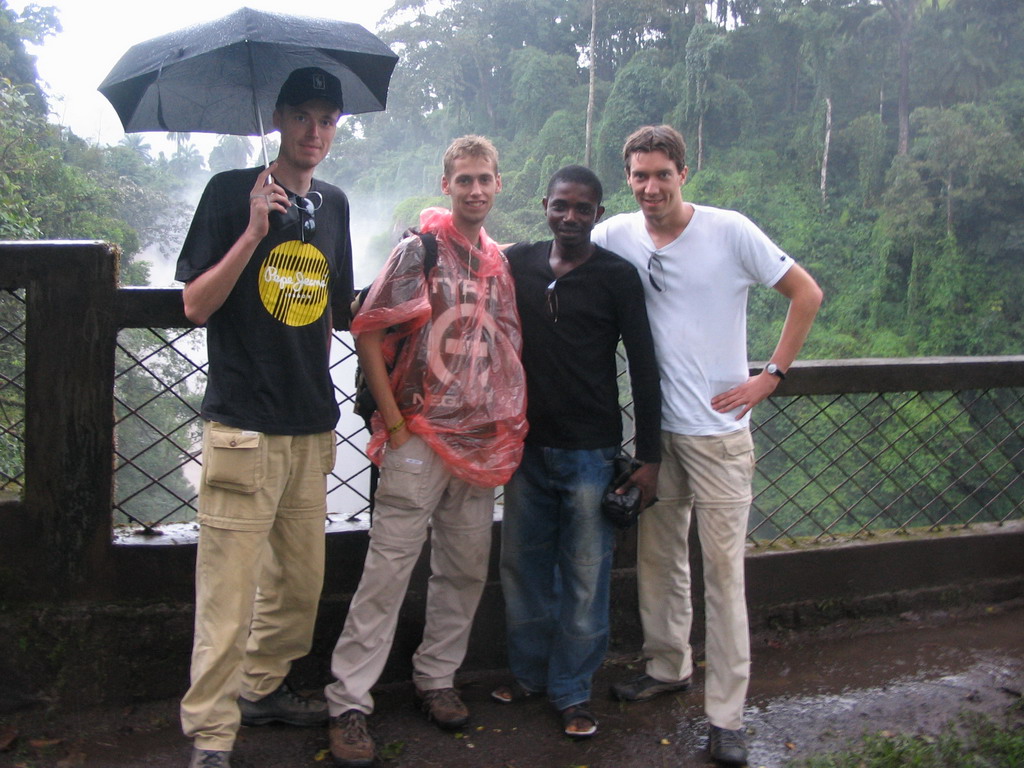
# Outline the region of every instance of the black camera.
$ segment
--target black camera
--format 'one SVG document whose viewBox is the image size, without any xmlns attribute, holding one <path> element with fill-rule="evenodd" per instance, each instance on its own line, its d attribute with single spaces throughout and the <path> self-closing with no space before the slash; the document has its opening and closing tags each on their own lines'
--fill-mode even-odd
<svg viewBox="0 0 1024 768">
<path fill-rule="evenodd" d="M 638 486 L 634 486 L 622 494 L 617 494 L 614 489 L 617 485 L 613 483 L 605 493 L 602 505 L 602 511 L 608 520 L 617 527 L 625 529 L 630 527 L 636 522 L 641 510 L 641 492 Z"/>
<path fill-rule="evenodd" d="M 618 528 L 626 529 L 635 524 L 641 511 L 642 495 L 640 488 L 635 485 L 620 495 L 614 491 L 625 483 L 633 473 L 641 464 L 627 456 L 618 456 L 614 461 L 615 468 L 612 482 L 608 486 L 605 491 L 601 506 L 602 512 L 609 521 Z"/>
</svg>

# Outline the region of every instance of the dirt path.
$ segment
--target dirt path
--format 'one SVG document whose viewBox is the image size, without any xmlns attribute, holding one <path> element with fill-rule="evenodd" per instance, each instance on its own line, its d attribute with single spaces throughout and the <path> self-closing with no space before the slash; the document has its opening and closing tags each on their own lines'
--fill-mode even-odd
<svg viewBox="0 0 1024 768">
<path fill-rule="evenodd" d="M 747 712 L 752 767 L 779 768 L 798 756 L 839 749 L 863 733 L 886 730 L 933 734 L 964 710 L 1001 718 L 1017 703 L 1013 717 L 1024 723 L 1019 701 L 1024 684 L 1024 604 L 1004 605 L 952 612 L 840 623 L 819 631 L 759 636 L 754 641 L 754 671 Z M 381 688 L 371 727 L 383 756 L 377 763 L 382 768 L 687 768 L 710 765 L 704 748 L 706 724 L 703 718 L 701 671 L 691 692 L 641 704 L 623 705 L 608 699 L 608 685 L 637 671 L 636 660 L 618 657 L 608 661 L 596 680 L 593 707 L 602 725 L 597 738 L 578 743 L 561 736 L 556 717 L 543 700 L 505 706 L 491 702 L 488 691 L 506 679 L 501 672 L 475 674 L 463 680 L 463 694 L 474 715 L 473 724 L 461 734 L 446 734 L 426 723 L 411 705 L 411 687 L 404 683 Z M 178 730 L 176 701 L 160 701 L 119 709 L 80 709 L 56 717 L 34 710 L 0 718 L 0 748 L 17 732 L 6 751 L 0 751 L 0 766 L 31 768 L 185 768 L 189 746 Z M 233 759 L 234 768 L 313 768 L 330 765 L 325 731 L 268 727 L 242 730 Z"/>
</svg>

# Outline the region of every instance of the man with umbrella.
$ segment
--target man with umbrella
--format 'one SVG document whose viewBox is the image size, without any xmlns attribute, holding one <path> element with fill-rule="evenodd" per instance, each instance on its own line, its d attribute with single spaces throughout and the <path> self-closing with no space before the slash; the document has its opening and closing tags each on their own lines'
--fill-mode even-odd
<svg viewBox="0 0 1024 768">
<path fill-rule="evenodd" d="M 352 282 L 348 200 L 341 190 L 312 176 L 329 149 L 344 107 L 340 80 L 321 68 L 309 67 L 293 71 L 280 90 L 272 121 L 280 133 L 279 157 L 268 168 L 229 171 L 213 177 L 202 196 L 178 262 L 176 278 L 184 283 L 183 297 L 186 316 L 198 325 L 206 325 L 209 354 L 208 384 L 203 403 L 203 469 L 199 493 L 195 636 L 189 688 L 181 703 L 182 730 L 194 740 L 190 768 L 227 768 L 239 724 L 318 725 L 327 721 L 326 704 L 297 696 L 284 680 L 293 661 L 309 652 L 323 577 L 327 474 L 333 469 L 335 450 L 334 430 L 339 414 L 329 370 L 331 327 L 347 328 Z"/>
</svg>

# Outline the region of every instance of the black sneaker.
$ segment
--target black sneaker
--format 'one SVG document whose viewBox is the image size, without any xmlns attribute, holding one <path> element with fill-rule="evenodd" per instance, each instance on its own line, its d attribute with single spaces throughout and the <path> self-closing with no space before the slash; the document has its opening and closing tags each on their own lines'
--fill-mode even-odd
<svg viewBox="0 0 1024 768">
<path fill-rule="evenodd" d="M 230 751 L 212 750 L 206 750 L 198 748 L 193 748 L 189 765 L 189 768 L 230 768 Z"/>
<path fill-rule="evenodd" d="M 747 764 L 748 754 L 743 729 L 733 730 L 720 728 L 714 725 L 710 726 L 708 748 L 711 758 L 720 764 L 734 766 L 743 766 Z"/>
<path fill-rule="evenodd" d="M 680 692 L 688 690 L 691 686 L 691 677 L 675 682 L 663 682 L 655 679 L 646 674 L 641 674 L 636 677 L 623 683 L 618 683 L 611 686 L 611 693 L 614 698 L 621 701 L 646 701 L 665 693 Z"/>
<path fill-rule="evenodd" d="M 248 726 L 258 726 L 276 722 L 297 726 L 318 726 L 326 724 L 329 718 L 326 702 L 297 695 L 285 681 L 273 692 L 258 701 L 251 701 L 239 696 L 238 703 L 241 714 L 241 724 Z"/>
</svg>

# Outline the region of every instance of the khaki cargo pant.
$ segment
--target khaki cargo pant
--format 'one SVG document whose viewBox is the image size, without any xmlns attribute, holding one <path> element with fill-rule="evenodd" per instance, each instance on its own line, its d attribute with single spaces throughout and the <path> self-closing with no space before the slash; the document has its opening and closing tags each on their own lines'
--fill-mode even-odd
<svg viewBox="0 0 1024 768">
<path fill-rule="evenodd" d="M 265 435 L 209 422 L 204 426 L 203 467 L 199 496 L 200 532 L 196 566 L 196 617 L 189 689 L 182 701 L 180 710 L 183 732 L 201 749 L 231 750 L 240 723 L 237 696 L 257 700 L 277 689 L 294 660 L 309 653 L 324 569 L 326 497 L 326 475 L 333 468 L 335 452 L 334 432 L 299 436 Z"/>
<path fill-rule="evenodd" d="M 345 625 L 332 655 L 331 670 L 337 681 L 324 689 L 332 717 L 354 708 L 370 715 L 374 707 L 370 690 L 381 675 L 392 647 L 399 613 L 415 565 L 426 540 L 429 525 L 431 532 L 431 565 L 423 639 L 413 658 L 413 681 L 421 691 L 452 687 L 455 673 L 465 657 L 471 626 L 487 577 L 494 504 L 494 489 L 475 487 L 453 476 L 436 453 L 415 435 L 398 449 L 388 449 L 382 466 L 368 550 L 360 583 L 351 603 Z"/>
<path fill-rule="evenodd" d="M 693 665 L 690 637 L 693 618 L 688 540 L 692 511 L 696 516 L 704 568 L 706 641 L 705 710 L 712 725 L 733 730 L 740 728 L 750 672 L 750 646 L 745 591 L 744 558 L 754 464 L 754 448 L 749 430 L 743 429 L 723 435 L 689 436 L 662 431 L 662 460 L 658 485 L 659 502 L 640 515 L 638 533 L 638 589 L 648 675 L 663 682 L 676 682 L 692 675 Z"/>
</svg>

